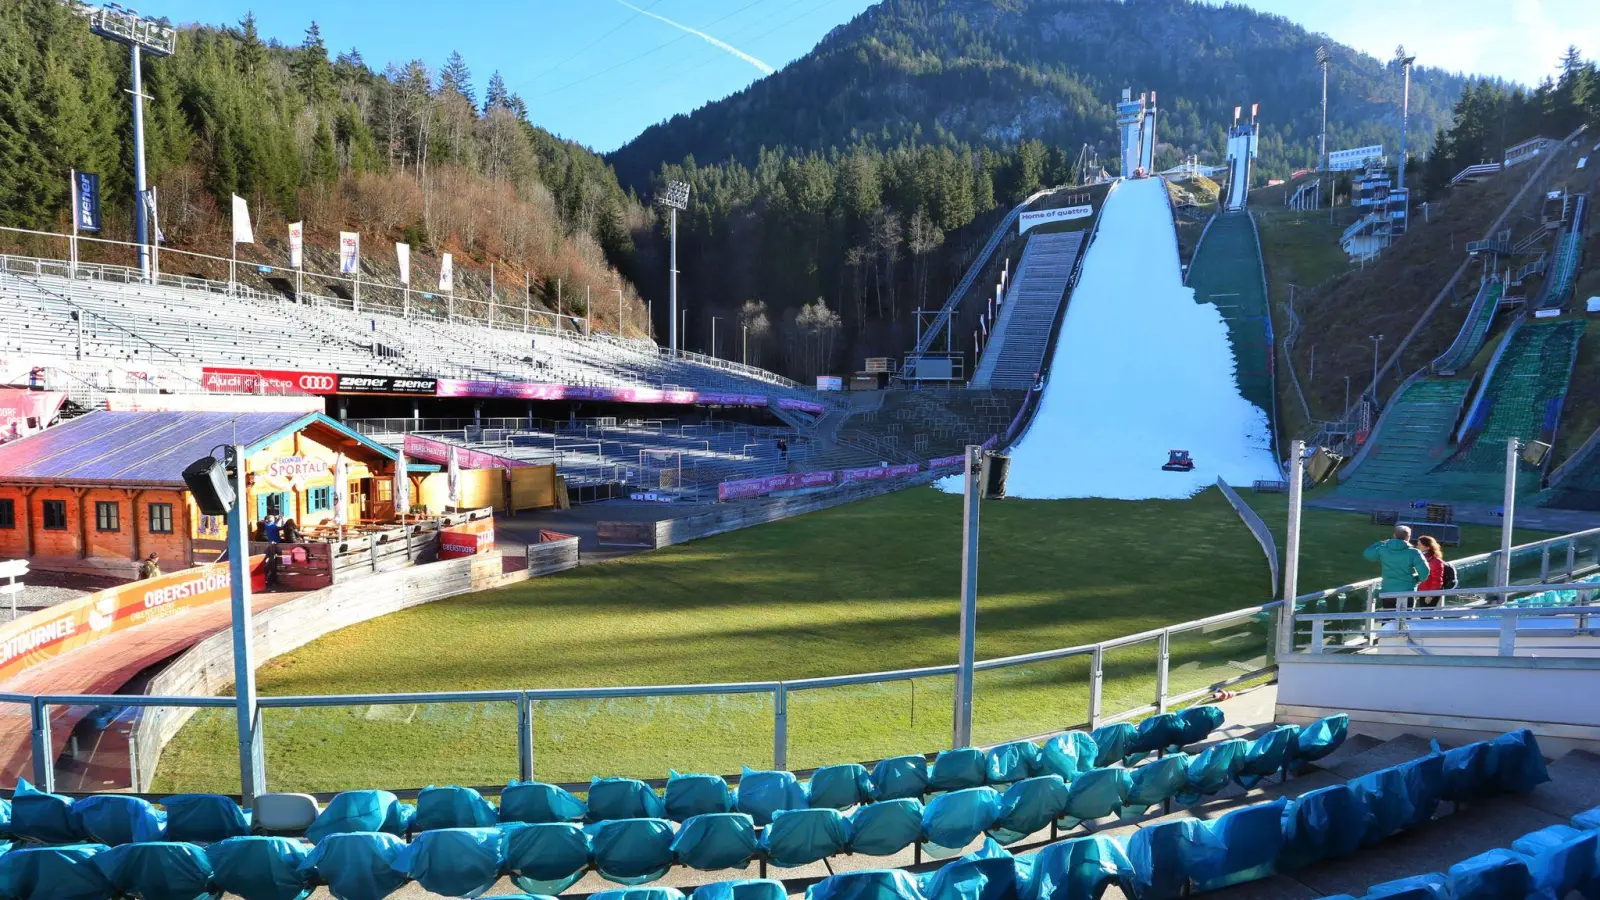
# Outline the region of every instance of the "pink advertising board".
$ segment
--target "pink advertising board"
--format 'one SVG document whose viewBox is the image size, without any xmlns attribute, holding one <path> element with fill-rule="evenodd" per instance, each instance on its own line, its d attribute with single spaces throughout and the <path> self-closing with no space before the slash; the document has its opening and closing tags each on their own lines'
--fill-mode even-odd
<svg viewBox="0 0 1600 900">
<path fill-rule="evenodd" d="M 788 473 L 765 477 L 724 482 L 719 485 L 719 500 L 739 499 L 766 495 L 777 491 L 802 489 L 827 486 L 835 483 L 837 477 L 833 471 L 820 471 L 803 473 Z"/>
<path fill-rule="evenodd" d="M 964 455 L 954 455 L 928 460 L 928 467 L 930 470 L 935 469 L 955 467 L 962 467 L 964 464 Z"/>
<path fill-rule="evenodd" d="M 821 415 L 825 410 L 825 406 L 819 402 L 807 401 L 789 398 L 780 398 L 777 402 L 777 408 L 781 409 L 802 411 Z"/>
<path fill-rule="evenodd" d="M 448 462 L 450 444 L 414 434 L 407 434 L 403 446 L 407 458 L 444 465 Z M 463 469 L 474 469 L 530 467 L 533 463 L 466 448 L 456 447 L 458 464 Z"/>
<path fill-rule="evenodd" d="M 762 395 L 724 392 L 702 392 L 645 388 L 608 387 L 555 384 L 441 379 L 437 386 L 437 397 L 488 397 L 530 400 L 583 400 L 655 404 L 763 407 L 768 405 L 768 398 Z"/>
<path fill-rule="evenodd" d="M 874 467 L 840 470 L 841 483 L 846 484 L 902 477 L 919 473 L 920 467 L 917 463 L 903 465 Z"/>
</svg>

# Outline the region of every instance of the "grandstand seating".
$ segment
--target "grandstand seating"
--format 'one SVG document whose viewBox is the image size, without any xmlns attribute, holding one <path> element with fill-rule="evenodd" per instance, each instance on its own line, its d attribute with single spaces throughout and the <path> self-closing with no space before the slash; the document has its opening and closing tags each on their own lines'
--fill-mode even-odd
<svg viewBox="0 0 1600 900">
<path fill-rule="evenodd" d="M 379 900 L 411 880 L 432 893 L 470 898 L 490 890 L 503 876 L 528 893 L 555 894 L 573 885 L 585 870 L 626 885 L 647 884 L 690 857 L 715 870 L 757 859 L 779 865 L 800 865 L 871 842 L 858 823 L 868 811 L 900 811 L 913 801 L 890 800 L 861 806 L 850 817 L 825 806 L 781 811 L 757 838 L 747 815 L 705 812 L 679 826 L 659 818 L 453 826 L 415 832 L 409 840 L 373 828 L 324 834 L 311 846 L 278 836 L 232 836 L 206 846 L 174 840 L 19 847 L 0 854 L 0 895 L 21 900 L 99 900 L 121 895 L 148 900 L 183 900 L 224 890 L 250 900 L 289 900 L 324 884 L 341 900 Z M 1545 808 L 1572 804 L 1571 788 L 1553 804 L 1540 792 L 1567 760 L 1547 766 L 1531 733 L 1520 731 L 1446 750 L 1405 739 L 1361 744 L 1330 770 L 1349 781 L 1307 780 L 1307 788 L 1245 797 L 1243 805 L 1157 819 L 1128 833 L 1083 835 L 1015 856 L 994 842 L 919 876 L 898 869 L 848 872 L 822 879 L 807 892 L 810 900 L 874 897 L 899 900 L 955 900 L 1002 897 L 1066 900 L 1097 897 L 1111 886 L 1138 900 L 1165 900 L 1264 879 L 1285 871 L 1301 878 L 1320 864 L 1359 870 L 1366 855 L 1402 832 L 1446 830 L 1465 804 L 1491 803 L 1505 795 L 1528 795 Z M 1600 828 L 1600 811 L 1577 807 L 1564 815 L 1572 825 L 1542 829 L 1513 845 L 1534 882 L 1587 887 L 1600 872 L 1591 836 Z M 1493 897 L 1564 897 L 1564 892 L 1532 894 L 1502 855 L 1479 855 L 1452 869 L 1446 880 L 1456 889 L 1418 895 L 1450 900 Z M 1007 789 L 1014 802 L 997 807 L 987 799 L 940 824 L 963 847 L 1007 816 L 1028 808 L 1030 796 L 1059 796 L 1060 792 L 1019 790 L 1030 778 Z M 701 886 L 694 895 L 706 900 L 777 899 L 780 882 L 743 879 Z M 43 818 L 62 816 L 64 800 L 19 788 L 22 814 L 13 807 L 8 830 L 33 829 Z M 681 892 L 661 887 L 599 893 L 624 900 L 682 900 Z M 400 804 L 381 796 L 375 815 L 387 815 Z M 935 802 L 974 795 L 963 789 L 941 795 Z M 1373 868 L 1392 873 L 1392 860 Z M 1593 774 L 1580 761 L 1576 775 Z M 1542 812 L 1540 822 L 1562 821 Z"/>
<path fill-rule="evenodd" d="M 1431 368 L 1437 374 L 1452 375 L 1468 366 L 1480 351 L 1486 339 L 1504 293 L 1504 284 L 1497 278 L 1491 278 L 1481 285 L 1468 312 L 1458 336 L 1446 351 L 1433 361 Z"/>
<path fill-rule="evenodd" d="M 1082 250 L 1085 232 L 1070 232 L 1031 235 L 970 385 L 979 389 L 992 388 L 1027 390 L 1035 384 L 1049 350 L 1048 341 Z"/>
<path fill-rule="evenodd" d="M 1274 345 L 1258 235 L 1251 214 L 1244 212 L 1220 213 L 1212 219 L 1190 265 L 1186 282 L 1195 292 L 1196 302 L 1215 304 L 1227 325 L 1236 363 L 1235 371 L 1240 393 L 1272 418 L 1275 414 L 1274 363 Z"/>
<path fill-rule="evenodd" d="M 695 356 L 671 359 L 652 343 L 538 330 L 514 331 L 467 323 L 404 318 L 385 312 L 344 308 L 321 302 L 301 304 L 242 290 L 237 296 L 174 287 L 0 273 L 0 314 L 25 324 L 0 338 L 0 350 L 57 356 L 76 352 L 78 324 L 72 321 L 73 312 L 82 316 L 85 357 L 111 360 L 345 370 L 452 378 L 614 386 L 640 386 L 740 392 L 818 400 L 816 393 L 763 370 Z"/>
<path fill-rule="evenodd" d="M 1467 381 L 1425 377 L 1414 381 L 1390 402 L 1378 429 L 1369 439 L 1370 445 L 1356 464 L 1341 475 L 1341 481 L 1335 493 L 1339 496 L 1413 500 L 1424 487 L 1422 478 L 1447 456 L 1451 431 L 1460 414 L 1469 385 Z"/>
<path fill-rule="evenodd" d="M 1559 320 L 1552 322 L 1526 321 L 1508 334 L 1498 360 L 1487 375 L 1487 385 L 1467 420 L 1457 452 L 1437 467 L 1428 480 L 1428 498 L 1472 502 L 1496 503 L 1502 498 L 1506 441 L 1511 438 L 1551 440 L 1568 387 L 1577 346 L 1584 329 L 1582 322 Z M 1519 486 L 1531 491 L 1538 488 L 1539 473 L 1524 463 Z"/>
</svg>

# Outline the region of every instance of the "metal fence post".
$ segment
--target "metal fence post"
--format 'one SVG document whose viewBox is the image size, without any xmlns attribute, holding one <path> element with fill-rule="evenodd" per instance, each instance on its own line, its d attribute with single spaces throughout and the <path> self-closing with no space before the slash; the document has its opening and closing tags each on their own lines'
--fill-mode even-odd
<svg viewBox="0 0 1600 900">
<path fill-rule="evenodd" d="M 32 729 L 32 764 L 35 786 L 46 792 L 54 792 L 54 778 L 53 771 L 54 753 L 47 705 L 35 697 L 31 705 Z"/>
<path fill-rule="evenodd" d="M 1167 701 L 1169 682 L 1170 641 L 1171 633 L 1170 629 L 1164 629 L 1160 635 L 1158 646 L 1158 655 L 1156 689 L 1156 698 L 1157 714 L 1166 714 L 1168 705 Z"/>
<path fill-rule="evenodd" d="M 1322 654 L 1323 648 L 1325 637 L 1325 628 L 1324 621 L 1320 619 L 1315 619 L 1312 624 L 1312 631 L 1310 652 L 1314 654 Z"/>
<path fill-rule="evenodd" d="M 1569 539 L 1567 544 L 1566 567 L 1567 581 L 1571 581 L 1575 574 L 1576 550 L 1576 539 Z"/>
<path fill-rule="evenodd" d="M 788 722 L 787 715 L 787 686 L 780 682 L 774 692 L 774 729 L 773 762 L 774 769 L 782 771 L 787 769 Z"/>
<path fill-rule="evenodd" d="M 1091 729 L 1099 727 L 1102 705 L 1104 647 L 1100 643 L 1093 646 L 1091 661 L 1089 709 L 1089 725 Z"/>
<path fill-rule="evenodd" d="M 518 736 L 517 740 L 519 773 L 519 779 L 525 782 L 533 780 L 534 774 L 533 718 L 532 702 L 525 692 L 518 695 L 517 705 L 518 717 Z"/>
<path fill-rule="evenodd" d="M 1515 609 L 1502 609 L 1499 634 L 1498 651 L 1499 656 L 1507 657 L 1515 655 L 1517 617 Z"/>
<path fill-rule="evenodd" d="M 1542 549 L 1541 557 L 1540 584 L 1549 584 L 1550 555 L 1550 548 L 1547 543 Z"/>
</svg>

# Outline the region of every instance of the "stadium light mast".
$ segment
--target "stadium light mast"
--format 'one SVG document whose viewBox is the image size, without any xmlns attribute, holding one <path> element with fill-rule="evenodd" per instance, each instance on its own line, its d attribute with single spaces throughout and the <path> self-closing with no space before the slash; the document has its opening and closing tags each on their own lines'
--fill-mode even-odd
<svg viewBox="0 0 1600 900">
<path fill-rule="evenodd" d="M 669 210 L 670 220 L 670 285 L 669 289 L 670 309 L 670 331 L 669 348 L 675 356 L 678 352 L 680 339 L 678 321 L 677 286 L 677 224 L 678 212 L 687 208 L 691 188 L 687 182 L 674 180 L 668 183 L 666 194 L 657 201 Z"/>
<path fill-rule="evenodd" d="M 144 139 L 143 106 L 144 99 L 141 66 L 142 55 L 146 52 L 162 57 L 172 55 L 176 48 L 176 30 L 164 20 L 145 19 L 135 10 L 111 3 L 104 7 L 95 7 L 74 3 L 72 9 L 87 19 L 92 33 L 129 47 L 130 51 L 135 190 L 135 230 L 141 276 L 147 283 L 152 278 L 152 262 L 148 229 L 147 192 Z"/>
<path fill-rule="evenodd" d="M 1415 60 L 1415 56 L 1404 56 L 1396 60 L 1403 70 L 1403 85 L 1402 124 L 1400 138 L 1400 154 L 1397 179 L 1397 189 L 1403 191 L 1405 188 L 1405 170 L 1407 162 L 1407 138 L 1409 107 L 1409 87 L 1412 68 Z"/>
<path fill-rule="evenodd" d="M 1330 58 L 1325 46 L 1318 46 L 1316 53 L 1316 61 L 1322 75 L 1322 118 L 1319 142 L 1319 155 L 1318 166 L 1319 170 L 1325 170 L 1327 166 L 1327 148 L 1326 144 L 1327 128 L 1327 93 L 1328 73 Z"/>
</svg>

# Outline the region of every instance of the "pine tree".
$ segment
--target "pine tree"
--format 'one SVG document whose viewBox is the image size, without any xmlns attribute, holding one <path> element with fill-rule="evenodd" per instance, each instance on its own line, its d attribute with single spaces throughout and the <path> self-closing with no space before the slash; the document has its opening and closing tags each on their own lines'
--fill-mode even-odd
<svg viewBox="0 0 1600 900">
<path fill-rule="evenodd" d="M 240 30 L 240 44 L 238 56 L 239 70 L 248 77 L 254 77 L 259 73 L 266 58 L 266 49 L 259 36 L 253 11 L 247 11 L 246 16 L 239 22 Z"/>
<path fill-rule="evenodd" d="M 482 112 L 486 115 L 495 108 L 511 109 L 510 96 L 506 89 L 501 73 L 496 69 L 491 75 L 486 91 Z"/>
<path fill-rule="evenodd" d="M 440 73 L 440 92 L 453 91 L 475 104 L 470 71 L 459 51 L 452 51 Z"/>
<path fill-rule="evenodd" d="M 330 184 L 336 180 L 339 169 L 333 135 L 326 121 L 319 119 L 314 135 L 311 162 L 308 172 L 313 183 Z"/>
<path fill-rule="evenodd" d="M 292 68 L 301 91 L 312 104 L 319 103 L 333 98 L 332 73 L 325 45 L 321 37 L 319 27 L 314 20 L 307 30 L 303 43 L 295 54 Z"/>
</svg>

